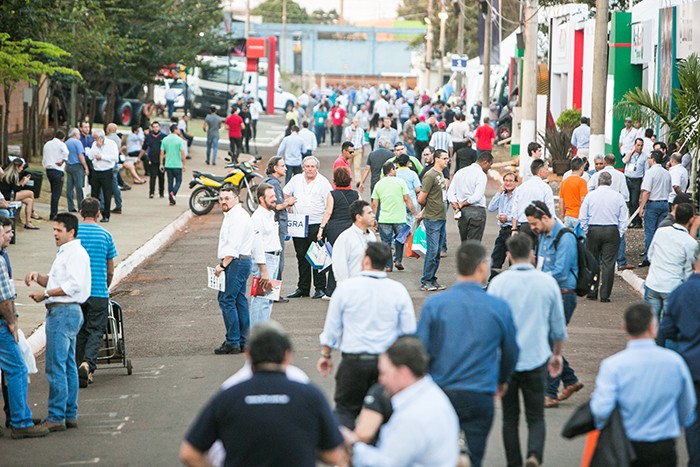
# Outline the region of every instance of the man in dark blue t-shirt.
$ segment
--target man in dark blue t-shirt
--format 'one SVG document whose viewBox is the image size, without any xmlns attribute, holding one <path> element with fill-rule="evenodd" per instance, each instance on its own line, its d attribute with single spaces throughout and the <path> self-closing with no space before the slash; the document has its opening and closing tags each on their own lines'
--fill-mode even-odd
<svg viewBox="0 0 700 467">
<path fill-rule="evenodd" d="M 333 465 L 342 464 L 345 460 L 346 454 L 338 425 L 323 394 L 313 385 L 290 381 L 284 373 L 291 359 L 291 343 L 277 323 L 267 322 L 256 325 L 253 330 L 246 353 L 251 362 L 254 375 L 251 379 L 216 394 L 204 408 L 190 428 L 181 447 L 180 458 L 187 466 L 200 465 L 205 460 L 206 452 L 217 439 L 221 440 L 226 451 L 225 466 L 316 466 L 317 452 L 321 461 Z"/>
</svg>

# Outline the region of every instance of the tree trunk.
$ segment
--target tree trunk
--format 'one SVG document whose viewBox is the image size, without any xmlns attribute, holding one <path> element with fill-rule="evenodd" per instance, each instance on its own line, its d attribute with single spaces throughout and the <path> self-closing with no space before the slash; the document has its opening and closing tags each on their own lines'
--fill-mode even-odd
<svg viewBox="0 0 700 467">
<path fill-rule="evenodd" d="M 590 146 L 590 151 L 589 160 L 599 154 L 605 154 L 605 129 L 606 107 L 607 70 L 608 54 L 608 0 L 596 0 L 596 9 L 593 72 Z"/>
<path fill-rule="evenodd" d="M 525 27 L 525 43 L 521 98 L 522 108 L 520 151 L 520 166 L 519 171 L 521 178 L 526 179 L 525 174 L 529 170 L 531 159 L 528 154 L 527 149 L 529 143 L 537 140 L 536 124 L 537 118 L 537 22 L 538 0 L 526 0 L 524 17 L 527 21 Z M 488 107 L 489 102 L 483 102 L 484 106 Z"/>
<path fill-rule="evenodd" d="M 2 145 L 0 145 L 0 163 L 4 166 L 7 161 L 8 152 L 9 122 L 10 106 L 11 96 L 14 86 L 6 85 L 4 88 L 4 103 L 2 127 Z"/>
</svg>

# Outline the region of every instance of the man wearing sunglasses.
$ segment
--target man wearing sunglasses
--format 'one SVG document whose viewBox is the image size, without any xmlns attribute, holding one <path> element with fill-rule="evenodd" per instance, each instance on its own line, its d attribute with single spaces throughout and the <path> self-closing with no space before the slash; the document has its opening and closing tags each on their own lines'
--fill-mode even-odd
<svg viewBox="0 0 700 467">
<path fill-rule="evenodd" d="M 339 167 L 345 168 L 348 172 L 352 181 L 352 168 L 349 162 L 353 159 L 355 151 L 353 141 L 344 141 L 341 146 L 341 153 L 335 161 L 333 165 L 333 172 Z M 336 188 L 333 182 L 333 188 Z M 349 185 L 352 186 L 352 183 Z"/>
</svg>

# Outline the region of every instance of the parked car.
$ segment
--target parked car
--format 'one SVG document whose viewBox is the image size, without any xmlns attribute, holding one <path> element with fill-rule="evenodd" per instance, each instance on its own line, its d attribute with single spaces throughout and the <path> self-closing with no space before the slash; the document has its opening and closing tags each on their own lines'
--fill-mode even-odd
<svg viewBox="0 0 700 467">
<path fill-rule="evenodd" d="M 275 88 L 274 99 L 274 108 L 277 110 L 285 110 L 290 107 L 292 107 L 296 104 L 297 100 L 296 96 L 284 90 L 279 86 Z M 266 84 L 258 86 L 258 99 L 263 108 L 267 109 L 267 96 L 268 89 Z"/>
<path fill-rule="evenodd" d="M 162 84 L 154 87 L 154 101 L 157 105 L 166 106 L 165 94 L 168 89 L 172 88 L 178 93 L 175 101 L 175 108 L 178 109 L 184 108 L 185 104 L 185 94 L 184 96 L 185 85 L 183 81 L 179 80 L 175 81 L 172 79 L 164 79 Z"/>
</svg>

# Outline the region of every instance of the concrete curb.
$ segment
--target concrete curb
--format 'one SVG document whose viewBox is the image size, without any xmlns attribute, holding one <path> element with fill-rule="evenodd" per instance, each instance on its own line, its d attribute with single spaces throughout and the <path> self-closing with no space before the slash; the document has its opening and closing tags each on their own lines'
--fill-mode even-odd
<svg viewBox="0 0 700 467">
<path fill-rule="evenodd" d="M 116 266 L 112 283 L 110 287 L 110 292 L 116 288 L 123 279 L 124 279 L 149 258 L 166 245 L 178 231 L 182 229 L 194 216 L 191 210 L 184 212 L 177 218 L 131 254 Z M 27 339 L 34 355 L 37 355 L 43 351 L 46 344 L 45 323 L 42 323 Z"/>
<path fill-rule="evenodd" d="M 636 291 L 642 296 L 644 296 L 644 279 L 640 278 L 637 274 L 629 270 L 623 271 L 616 271 L 616 274 L 624 280 Z"/>
</svg>

